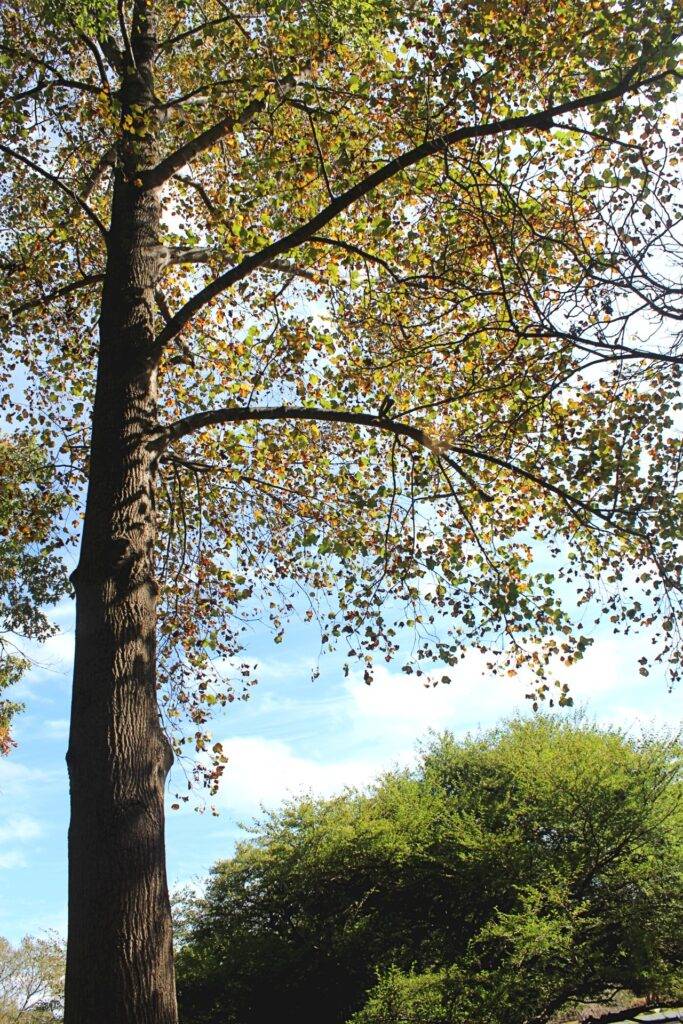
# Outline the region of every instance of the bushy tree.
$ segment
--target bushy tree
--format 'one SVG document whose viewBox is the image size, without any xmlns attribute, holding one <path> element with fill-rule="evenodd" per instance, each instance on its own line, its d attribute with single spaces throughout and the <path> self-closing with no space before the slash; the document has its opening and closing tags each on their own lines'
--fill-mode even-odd
<svg viewBox="0 0 683 1024">
<path fill-rule="evenodd" d="M 624 988 L 640 993 L 675 991 L 681 984 L 681 825 L 683 821 L 679 744 L 655 736 L 638 740 L 582 722 L 561 722 L 542 717 L 532 721 L 514 721 L 490 733 L 458 741 L 447 733 L 428 742 L 414 771 L 388 773 L 368 795 L 352 791 L 334 800 L 300 800 L 266 816 L 230 860 L 217 864 L 204 897 L 195 904 L 178 958 L 181 1004 L 185 1021 L 263 1024 L 274 1017 L 339 1024 L 357 1011 L 356 1024 L 429 1024 L 483 1020 L 503 1024 L 544 1021 L 562 1005 Z"/>
<path fill-rule="evenodd" d="M 77 604 L 74 684 L 68 761 L 71 793 L 69 943 L 65 1011 L 68 1024 L 173 1024 L 176 1017 L 164 843 L 164 789 L 174 750 L 209 752 L 208 786 L 219 780 L 225 753 L 208 739 L 207 717 L 254 680 L 244 644 L 251 622 L 266 621 L 279 643 L 292 613 L 304 616 L 372 678 L 373 658 L 399 657 L 409 671 L 449 670 L 475 645 L 511 674 L 526 666 L 539 677 L 528 689 L 544 696 L 552 660 L 580 658 L 589 644 L 591 618 L 651 634 L 641 670 L 658 657 L 676 679 L 680 670 L 681 503 L 671 499 L 679 480 L 680 440 L 672 429 L 680 384 L 678 247 L 680 127 L 670 106 L 680 75 L 681 0 L 316 0 L 0 0 L 1 378 L 4 414 L 13 427 L 34 426 L 55 458 L 74 466 L 76 492 L 87 483 L 79 565 L 73 576 Z"/>
<path fill-rule="evenodd" d="M 65 957 L 64 942 L 56 937 L 37 938 L 26 935 L 16 948 L 4 938 L 0 937 L 0 1024 L 51 1024 L 62 1019 Z"/>
</svg>

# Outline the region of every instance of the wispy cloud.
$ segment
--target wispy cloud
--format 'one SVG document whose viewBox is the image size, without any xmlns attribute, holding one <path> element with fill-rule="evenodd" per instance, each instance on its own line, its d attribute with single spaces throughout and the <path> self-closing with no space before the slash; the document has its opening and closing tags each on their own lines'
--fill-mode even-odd
<svg viewBox="0 0 683 1024">
<path fill-rule="evenodd" d="M 0 843 L 15 842 L 24 842 L 38 837 L 43 834 L 43 826 L 38 820 L 28 815 L 12 815 L 0 820 Z"/>
<path fill-rule="evenodd" d="M 331 796 L 349 786 L 364 786 L 374 778 L 383 767 L 383 758 L 370 756 L 323 761 L 297 754 L 292 746 L 282 741 L 253 736 L 225 740 L 224 745 L 230 757 L 218 803 L 230 813 L 241 815 L 257 813 L 261 804 L 271 809 L 287 798 L 310 792 L 320 796 Z"/>
<path fill-rule="evenodd" d="M 4 853 L 0 853 L 0 870 L 7 870 L 24 867 L 26 866 L 26 860 L 23 853 L 18 850 L 11 850 Z"/>
<path fill-rule="evenodd" d="M 11 845 L 10 849 L 0 850 L 0 870 L 9 870 L 26 867 L 27 862 L 24 850 L 16 847 L 29 843 L 43 834 L 44 828 L 38 820 L 28 815 L 18 815 L 14 814 L 0 819 L 0 845 Z"/>
<path fill-rule="evenodd" d="M 69 720 L 65 718 L 46 720 L 43 724 L 44 731 L 47 736 L 51 738 L 57 738 L 62 739 L 67 737 L 69 732 Z"/>
<path fill-rule="evenodd" d="M 17 760 L 13 757 L 0 759 L 0 798 L 3 802 L 10 798 L 23 797 L 31 793 L 37 785 L 44 789 L 45 785 L 61 779 L 61 773 L 57 774 L 57 770 L 47 771 L 29 766 Z"/>
</svg>

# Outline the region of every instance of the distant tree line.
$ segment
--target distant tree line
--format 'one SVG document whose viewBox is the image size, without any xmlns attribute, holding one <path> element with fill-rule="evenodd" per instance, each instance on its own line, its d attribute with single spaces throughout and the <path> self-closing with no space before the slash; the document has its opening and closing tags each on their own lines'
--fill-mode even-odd
<svg viewBox="0 0 683 1024">
<path fill-rule="evenodd" d="M 539 716 L 531 721 L 514 720 L 489 733 L 460 740 L 447 733 L 429 738 L 414 770 L 389 771 L 367 793 L 351 790 L 334 799 L 299 799 L 263 816 L 231 858 L 216 865 L 203 898 L 187 899 L 179 916 L 178 985 L 185 1024 L 271 1024 L 275 1021 L 370 1024 L 542 1024 L 567 1005 L 603 1000 L 619 990 L 671 998 L 682 992 L 681 744 L 662 734 L 631 738 L 620 731 L 600 729 L 578 716 L 567 722 Z"/>
</svg>

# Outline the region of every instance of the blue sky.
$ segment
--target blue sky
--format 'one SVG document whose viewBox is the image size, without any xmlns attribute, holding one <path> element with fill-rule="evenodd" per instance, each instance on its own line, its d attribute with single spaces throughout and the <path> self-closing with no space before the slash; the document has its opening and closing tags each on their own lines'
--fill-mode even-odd
<svg viewBox="0 0 683 1024">
<path fill-rule="evenodd" d="M 432 729 L 450 728 L 457 734 L 493 724 L 516 710 L 530 715 L 523 678 L 501 680 L 482 674 L 483 660 L 475 654 L 461 665 L 453 685 L 427 689 L 418 678 L 401 676 L 398 667 L 381 668 L 372 688 L 355 675 L 345 679 L 334 657 L 322 662 L 320 679 L 310 682 L 310 633 L 293 630 L 281 646 L 256 635 L 248 653 L 261 662 L 261 680 L 248 703 L 236 702 L 213 725 L 213 738 L 222 741 L 230 758 L 217 804 L 220 815 L 198 814 L 188 806 L 168 815 L 168 867 L 171 886 L 200 882 L 216 859 L 228 856 L 239 833 L 238 823 L 258 815 L 260 805 L 273 807 L 288 795 L 307 790 L 329 795 L 349 785 L 366 785 L 384 769 L 412 761 L 418 741 Z M 66 931 L 66 835 L 68 823 L 68 794 L 65 762 L 73 632 L 72 604 L 66 601 L 56 610 L 61 632 L 37 652 L 37 661 L 20 688 L 28 709 L 17 721 L 18 749 L 0 763 L 0 934 L 16 942 L 23 934 L 52 929 Z M 601 722 L 637 731 L 641 726 L 679 725 L 683 716 L 683 694 L 669 694 L 663 677 L 653 673 L 646 679 L 637 674 L 638 639 L 611 637 L 607 632 L 596 634 L 595 645 L 581 664 L 563 672 L 576 700 Z M 169 785 L 169 806 L 175 788 Z"/>
</svg>

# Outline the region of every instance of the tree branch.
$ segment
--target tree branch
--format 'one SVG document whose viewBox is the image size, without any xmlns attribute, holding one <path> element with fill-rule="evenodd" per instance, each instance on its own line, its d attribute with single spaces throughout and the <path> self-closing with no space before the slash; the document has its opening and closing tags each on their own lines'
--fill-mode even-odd
<svg viewBox="0 0 683 1024">
<path fill-rule="evenodd" d="M 351 412 L 346 410 L 282 406 L 260 408 L 244 407 L 225 407 L 192 414 L 163 428 L 159 444 L 163 448 L 171 443 L 208 426 L 253 421 L 301 420 L 356 425 L 382 430 L 397 437 L 406 437 L 418 443 L 459 473 L 461 468 L 449 452 L 499 467 L 534 484 L 561 499 L 575 516 L 578 510 L 596 518 L 610 527 L 635 536 L 643 536 L 637 531 L 614 523 L 612 513 L 604 511 L 543 477 L 510 461 L 467 445 L 443 441 L 417 426 L 392 419 L 380 414 Z M 476 487 L 482 497 L 491 499 L 467 473 L 467 482 Z"/>
<path fill-rule="evenodd" d="M 125 72 L 125 62 L 124 57 L 116 41 L 113 36 L 109 35 L 107 37 L 98 40 L 100 48 L 111 68 L 122 78 Z"/>
<path fill-rule="evenodd" d="M 238 116 L 228 115 L 168 156 L 153 168 L 143 173 L 142 177 L 145 187 L 156 188 L 163 184 L 200 153 L 210 148 L 238 127 L 246 125 L 251 119 L 265 107 L 265 99 L 258 99 L 250 102 Z"/>
<path fill-rule="evenodd" d="M 327 171 L 324 157 L 318 137 L 314 119 L 311 110 L 307 111 L 309 123 L 311 128 L 312 134 L 320 165 L 321 170 L 325 183 L 328 196 L 332 202 L 335 198 Z"/>
<path fill-rule="evenodd" d="M 204 31 L 232 20 L 232 15 L 228 14 L 207 21 L 184 31 L 174 36 L 169 37 L 160 43 L 158 49 L 162 51 L 172 48 L 175 44 Z"/>
<path fill-rule="evenodd" d="M 135 53 L 132 46 L 125 19 L 125 13 L 123 4 L 123 0 L 117 0 L 117 8 L 118 20 L 121 32 L 121 36 L 124 44 L 124 58 L 128 59 L 134 68 L 136 68 L 136 62 Z"/>
<path fill-rule="evenodd" d="M 668 77 L 669 72 L 664 72 L 632 85 L 637 68 L 634 67 L 613 87 L 557 105 L 549 109 L 498 121 L 464 126 L 424 142 L 389 161 L 341 194 L 307 222 L 246 258 L 211 282 L 193 296 L 181 307 L 158 337 L 156 349 L 152 350 L 153 357 L 159 358 L 164 346 L 191 320 L 194 315 L 215 297 L 268 262 L 309 240 L 341 213 L 383 183 L 425 159 L 459 142 L 476 138 L 489 137 L 518 130 L 551 129 L 555 117 L 574 111 L 595 107 Z M 157 182 L 159 169 L 168 165 L 170 175 L 179 167 L 177 154 L 164 161 L 150 173 Z M 194 152 L 194 142 L 177 152 Z M 220 126 L 216 126 L 203 135 L 217 132 Z"/>
<path fill-rule="evenodd" d="M 101 91 L 101 87 L 94 84 L 61 77 L 57 75 L 50 79 L 40 78 L 38 82 L 33 86 L 14 94 L 7 94 L 0 101 L 0 103 L 17 103 L 38 95 L 46 89 L 54 87 L 72 89 L 93 94 L 99 94 Z"/>
<path fill-rule="evenodd" d="M 91 39 L 81 31 L 77 32 L 78 37 L 84 44 L 93 56 L 97 65 L 102 84 L 105 90 L 109 89 L 110 84 L 100 51 L 95 41 Z"/>
<path fill-rule="evenodd" d="M 370 413 L 358 413 L 342 410 L 280 406 L 263 408 L 227 407 L 196 413 L 179 420 L 165 428 L 165 443 L 178 440 L 207 426 L 248 421 L 269 420 L 302 420 L 349 424 L 381 429 L 398 436 L 411 438 L 436 453 L 444 455 L 436 440 L 425 433 L 422 429 L 410 424 L 406 424 Z"/>
<path fill-rule="evenodd" d="M 88 287 L 103 281 L 105 275 L 102 273 L 98 273 L 83 278 L 83 279 L 71 282 L 43 295 L 39 298 L 21 303 L 15 306 L 10 307 L 10 312 L 14 314 L 47 305 L 56 299 L 67 295 L 77 290 Z"/>
<path fill-rule="evenodd" d="M 84 201 L 90 196 L 107 167 L 114 167 L 116 162 L 117 148 L 115 143 L 105 151 L 88 175 L 81 196 Z"/>
<path fill-rule="evenodd" d="M 367 261 L 373 262 L 383 267 L 395 281 L 401 281 L 401 275 L 382 257 L 376 254 L 370 252 L 354 244 L 341 239 L 319 235 L 314 235 L 310 237 L 309 241 L 339 248 L 351 254 L 356 255 Z"/>
<path fill-rule="evenodd" d="M 634 348 L 614 340 L 585 337 L 580 334 L 562 330 L 551 325 L 549 330 L 536 332 L 533 336 L 543 338 L 555 338 L 568 341 L 574 346 L 585 352 L 598 355 L 606 361 L 615 361 L 625 359 L 635 359 L 648 360 L 654 362 L 663 362 L 675 365 L 683 365 L 683 356 L 673 352 L 666 352 L 649 349 Z"/>
<path fill-rule="evenodd" d="M 22 163 L 35 172 L 53 183 L 75 202 L 98 229 L 106 242 L 108 239 L 108 233 L 99 217 L 92 209 L 76 192 L 63 182 L 60 178 L 22 154 L 0 143 L 0 150 L 10 157 Z"/>
<path fill-rule="evenodd" d="M 264 269 L 272 270 L 289 275 L 293 277 L 298 277 L 312 282 L 317 283 L 319 279 L 315 272 L 310 271 L 305 268 L 299 267 L 286 261 L 275 260 L 271 260 L 264 264 Z"/>
<path fill-rule="evenodd" d="M 211 216 L 215 215 L 216 208 L 202 184 L 189 177 L 178 173 L 173 176 L 189 187 L 193 188 L 199 195 L 206 208 Z"/>
<path fill-rule="evenodd" d="M 193 263 L 208 263 L 213 258 L 220 255 L 222 249 L 210 247 L 158 247 L 166 265 L 177 265 Z M 298 277 L 314 282 L 318 280 L 315 273 L 284 261 L 272 260 L 264 264 L 264 269 L 272 270 Z"/>
<path fill-rule="evenodd" d="M 171 315 L 164 293 L 160 288 L 157 288 L 154 293 L 156 303 L 159 310 L 165 323 L 169 322 Z"/>
</svg>

